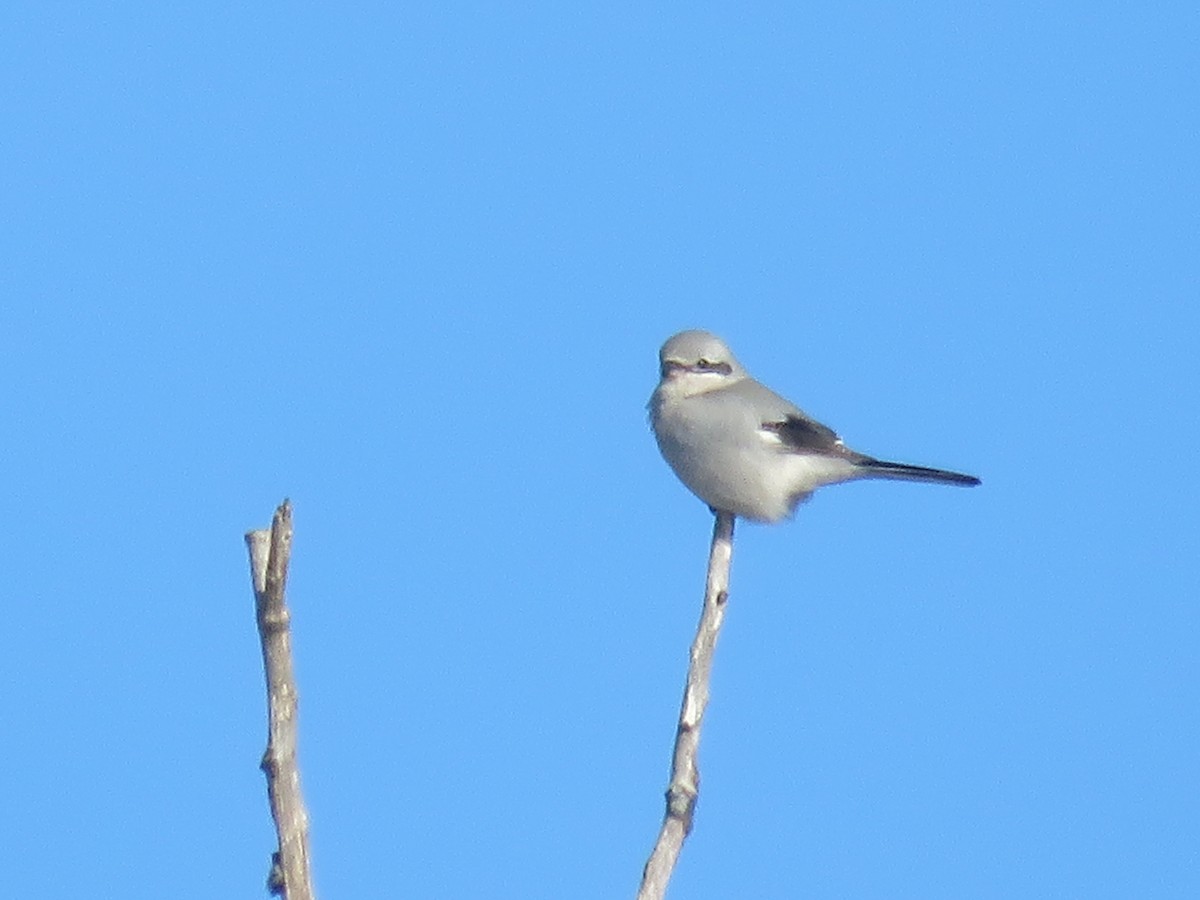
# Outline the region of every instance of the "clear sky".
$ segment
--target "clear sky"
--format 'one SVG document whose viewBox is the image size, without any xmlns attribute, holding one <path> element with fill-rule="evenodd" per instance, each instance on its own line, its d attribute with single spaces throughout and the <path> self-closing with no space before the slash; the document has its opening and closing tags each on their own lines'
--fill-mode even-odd
<svg viewBox="0 0 1200 900">
<path fill-rule="evenodd" d="M 870 454 L 980 474 L 981 489 L 869 482 L 824 490 L 786 526 L 738 528 L 730 603 L 701 750 L 703 784 L 696 825 L 673 883 L 673 898 L 1200 897 L 1197 389 L 1200 282 L 1200 18 L 1193 4 L 516 4 L 64 4 L 13 2 L 0 10 L 0 523 L 0 865 L 6 897 L 262 897 L 273 835 L 258 763 L 265 741 L 263 684 L 242 535 L 291 497 L 297 529 L 290 595 L 302 704 L 301 756 L 322 898 L 629 898 L 658 827 L 687 650 L 699 611 L 711 517 L 660 460 L 644 418 L 661 340 L 687 326 L 720 332 L 750 370 Z"/>
</svg>

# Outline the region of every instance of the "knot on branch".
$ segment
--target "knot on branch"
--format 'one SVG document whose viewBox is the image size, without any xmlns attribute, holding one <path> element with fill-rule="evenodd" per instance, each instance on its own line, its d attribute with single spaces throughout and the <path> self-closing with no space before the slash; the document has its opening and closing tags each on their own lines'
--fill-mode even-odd
<svg viewBox="0 0 1200 900">
<path fill-rule="evenodd" d="M 667 809 L 668 817 L 675 819 L 681 823 L 686 835 L 691 833 L 698 794 L 696 789 L 674 784 L 666 792 Z"/>
<path fill-rule="evenodd" d="M 286 889 L 286 882 L 281 862 L 280 853 L 277 851 L 272 854 L 272 863 L 267 882 L 267 887 L 271 895 L 276 896 L 284 896 Z"/>
<path fill-rule="evenodd" d="M 266 634 L 275 635 L 287 631 L 290 625 L 290 611 L 285 607 L 275 607 L 269 604 L 260 614 L 260 627 Z"/>
<path fill-rule="evenodd" d="M 267 775 L 269 779 L 277 776 L 280 768 L 280 764 L 277 756 L 272 747 L 268 747 L 261 758 L 260 765 L 260 770 Z"/>
</svg>

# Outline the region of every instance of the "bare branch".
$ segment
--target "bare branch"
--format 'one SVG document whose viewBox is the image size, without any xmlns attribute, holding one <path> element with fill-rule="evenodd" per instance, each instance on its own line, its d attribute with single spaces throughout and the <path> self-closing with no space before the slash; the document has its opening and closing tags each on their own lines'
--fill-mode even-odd
<svg viewBox="0 0 1200 900">
<path fill-rule="evenodd" d="M 696 635 L 691 647 L 688 673 L 674 747 L 670 782 L 666 794 L 666 812 L 657 841 L 644 869 L 638 900 L 662 900 L 683 844 L 692 827 L 700 780 L 697 758 L 701 727 L 710 692 L 710 677 L 714 653 L 727 602 L 734 526 L 734 515 L 716 512 L 703 609 Z"/>
<path fill-rule="evenodd" d="M 293 670 L 290 642 L 290 615 L 284 597 L 293 531 L 291 504 L 286 499 L 275 512 L 271 529 L 252 531 L 245 536 L 250 556 L 252 580 L 256 601 L 256 620 L 261 642 L 267 688 L 269 728 L 268 744 L 260 765 L 267 778 L 268 795 L 279 843 L 273 858 L 267 889 L 287 900 L 314 900 L 309 864 L 308 819 L 302 796 L 297 758 L 297 713 L 298 697 Z"/>
</svg>

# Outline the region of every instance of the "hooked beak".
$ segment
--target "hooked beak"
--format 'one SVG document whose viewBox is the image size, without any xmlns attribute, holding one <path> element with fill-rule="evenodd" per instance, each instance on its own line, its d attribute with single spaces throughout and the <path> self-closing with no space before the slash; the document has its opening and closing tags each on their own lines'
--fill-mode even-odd
<svg viewBox="0 0 1200 900">
<path fill-rule="evenodd" d="M 661 378 L 665 380 L 672 378 L 679 374 L 690 370 L 690 367 L 676 360 L 665 360 L 661 363 L 660 372 Z"/>
</svg>

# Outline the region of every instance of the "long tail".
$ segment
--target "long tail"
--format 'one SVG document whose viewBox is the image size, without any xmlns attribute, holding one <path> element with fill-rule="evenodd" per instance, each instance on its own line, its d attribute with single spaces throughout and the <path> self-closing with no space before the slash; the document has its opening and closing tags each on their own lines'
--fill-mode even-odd
<svg viewBox="0 0 1200 900">
<path fill-rule="evenodd" d="M 871 477 L 971 486 L 979 485 L 982 481 L 974 476 L 946 470 L 910 465 L 874 459 L 868 459 L 861 462 L 866 474 Z"/>
</svg>

